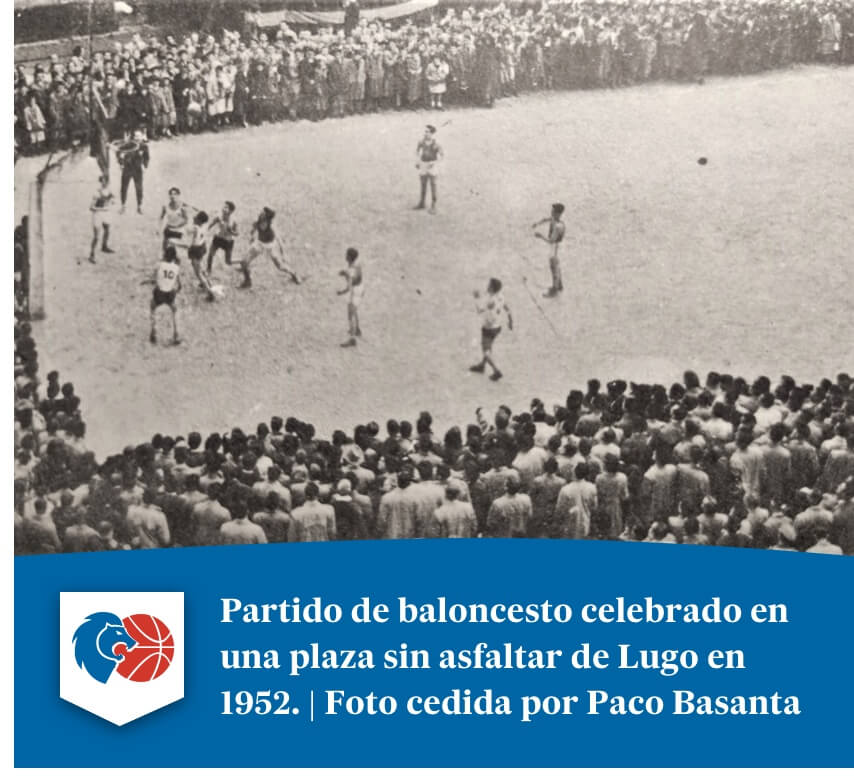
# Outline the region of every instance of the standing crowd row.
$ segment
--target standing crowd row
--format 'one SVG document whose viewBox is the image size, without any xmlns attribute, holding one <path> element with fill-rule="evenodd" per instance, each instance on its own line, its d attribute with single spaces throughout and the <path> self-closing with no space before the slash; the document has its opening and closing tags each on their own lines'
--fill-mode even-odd
<svg viewBox="0 0 854 776">
<path fill-rule="evenodd" d="M 15 70 L 15 137 L 18 150 L 33 153 L 85 141 L 91 114 L 114 139 L 144 126 L 149 138 L 299 118 L 315 120 L 377 110 L 444 108 L 446 104 L 491 106 L 499 97 L 530 91 L 621 87 L 653 80 L 702 80 L 707 74 L 737 75 L 804 63 L 854 64 L 854 6 L 841 0 L 795 2 L 791 0 L 690 0 L 680 3 L 620 4 L 583 1 L 566 4 L 545 3 L 535 9 L 497 7 L 485 10 L 443 11 L 428 19 L 411 19 L 399 26 L 363 20 L 347 34 L 330 28 L 296 32 L 287 26 L 208 35 L 193 32 L 180 40 L 170 35 L 162 39 L 138 37 L 109 51 L 95 53 L 91 63 L 80 48 L 66 63 L 58 59 Z"/>
</svg>

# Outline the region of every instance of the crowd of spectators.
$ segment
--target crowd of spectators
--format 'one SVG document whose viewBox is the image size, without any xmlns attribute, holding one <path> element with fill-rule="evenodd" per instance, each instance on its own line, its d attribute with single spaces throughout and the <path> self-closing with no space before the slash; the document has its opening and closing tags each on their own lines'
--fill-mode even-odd
<svg viewBox="0 0 854 776">
<path fill-rule="evenodd" d="M 434 12 L 433 17 L 399 24 L 361 21 L 348 35 L 330 28 L 296 31 L 283 24 L 277 29 L 222 32 L 218 37 L 200 34 L 144 40 L 139 37 L 89 61 L 80 48 L 66 63 L 57 60 L 15 70 L 15 143 L 25 153 L 82 142 L 88 135 L 91 112 L 115 138 L 143 126 L 150 138 L 297 118 L 318 119 L 356 113 L 405 108 L 443 108 L 447 103 L 491 105 L 498 97 L 536 90 L 617 87 L 655 80 L 701 80 L 708 74 L 742 74 L 812 62 L 854 64 L 854 6 L 847 0 L 695 0 L 642 3 L 584 1 Z"/>
<path fill-rule="evenodd" d="M 230 544 L 431 537 L 505 537 L 598 539 L 765 548 L 854 555 L 854 381 L 845 373 L 809 386 L 784 375 L 775 386 L 766 376 L 749 383 L 733 375 L 710 373 L 703 384 L 692 371 L 672 386 L 589 381 L 586 390 L 571 390 L 564 404 L 549 411 L 539 399 L 518 414 L 503 405 L 491 418 L 479 410 L 473 423 L 436 434 L 430 414 L 423 411 L 415 422 L 388 420 L 383 431 L 375 421 L 357 426 L 351 436 L 340 429 L 320 440 L 309 423 L 276 417 L 249 432 L 237 427 L 226 433 L 161 435 L 100 461 L 86 447 L 80 400 L 71 383 L 61 384 L 57 372 L 48 373 L 46 387 L 40 384 L 36 348 L 29 323 L 20 320 L 15 326 L 15 553 L 26 554 Z"/>
</svg>

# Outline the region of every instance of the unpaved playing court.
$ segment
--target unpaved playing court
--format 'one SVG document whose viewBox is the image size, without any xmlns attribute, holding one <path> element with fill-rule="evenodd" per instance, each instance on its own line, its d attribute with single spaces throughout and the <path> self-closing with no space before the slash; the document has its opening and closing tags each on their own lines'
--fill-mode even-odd
<svg viewBox="0 0 854 776">
<path fill-rule="evenodd" d="M 90 444 L 100 455 L 163 433 L 219 430 L 292 414 L 315 423 L 320 431 L 431 410 L 439 428 L 471 420 L 475 406 L 522 405 L 535 396 L 557 403 L 589 377 L 673 380 L 687 367 L 810 378 L 854 367 L 852 292 L 854 285 L 854 71 L 816 68 L 695 85 L 654 85 L 630 90 L 534 95 L 500 102 L 493 110 L 451 110 L 444 114 L 396 113 L 232 131 L 153 144 L 144 215 L 129 214 L 115 220 L 115 255 L 84 263 L 89 237 L 88 205 L 96 180 L 92 161 L 65 171 L 47 195 L 47 319 L 35 326 L 44 369 L 58 368 L 83 397 Z M 185 272 L 181 347 L 151 346 L 147 340 L 149 285 L 141 285 L 158 258 L 157 215 L 170 185 L 180 185 L 189 203 L 214 211 L 226 197 L 236 202 L 244 233 L 261 205 L 274 207 L 292 260 L 311 280 L 297 288 L 259 259 L 252 291 L 237 291 L 238 278 L 218 260 L 214 279 L 227 287 L 224 301 L 208 305 Z M 518 328 L 499 337 L 496 354 L 506 376 L 498 385 L 466 369 L 478 357 L 478 325 L 470 293 L 493 275 L 503 279 Z M 426 122 L 453 121 L 438 134 L 446 154 L 437 216 L 411 210 L 418 192 L 413 150 Z M 562 250 L 567 292 L 557 301 L 539 297 L 548 280 L 545 244 L 533 239 L 530 224 L 546 215 L 553 200 L 566 202 L 567 238 Z M 337 273 L 348 245 L 358 246 L 365 260 L 367 287 L 362 316 L 364 339 L 357 349 L 341 350 L 347 316 Z M 36 165 L 24 159 L 15 171 L 19 202 Z M 540 315 L 523 279 L 558 332 Z"/>
</svg>

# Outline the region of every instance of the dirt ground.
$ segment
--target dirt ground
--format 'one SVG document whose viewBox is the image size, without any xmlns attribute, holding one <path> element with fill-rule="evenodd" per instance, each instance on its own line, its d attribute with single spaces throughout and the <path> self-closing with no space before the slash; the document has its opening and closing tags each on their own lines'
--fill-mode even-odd
<svg viewBox="0 0 854 776">
<path fill-rule="evenodd" d="M 162 433 L 249 428 L 275 414 L 299 416 L 326 433 L 372 419 L 411 418 L 429 408 L 439 429 L 472 421 L 475 407 L 521 406 L 537 395 L 550 405 L 591 377 L 673 381 L 686 368 L 811 379 L 854 367 L 852 304 L 854 70 L 808 69 L 694 85 L 653 85 L 629 90 L 535 95 L 501 101 L 495 108 L 370 115 L 323 122 L 276 125 L 154 143 L 144 213 L 116 217 L 114 255 L 86 264 L 95 169 L 91 160 L 64 172 L 47 194 L 46 320 L 35 325 L 44 369 L 57 368 L 82 397 L 90 444 L 101 455 Z M 311 279 L 298 288 L 259 258 L 252 291 L 237 290 L 238 277 L 218 259 L 214 279 L 227 287 L 224 300 L 207 304 L 186 273 L 181 305 L 182 346 L 151 346 L 147 340 L 149 285 L 142 285 L 158 258 L 157 216 L 170 185 L 180 185 L 189 203 L 215 212 L 225 198 L 236 201 L 244 235 L 261 205 L 274 207 L 292 261 Z M 506 377 L 497 385 L 466 368 L 478 358 L 479 327 L 471 295 L 492 276 L 502 278 L 518 327 L 500 336 L 495 350 Z M 413 211 L 418 185 L 413 153 L 425 123 L 447 121 L 438 136 L 445 150 L 438 215 Z M 548 282 L 546 247 L 530 229 L 556 199 L 566 203 L 567 236 L 562 252 L 567 291 L 558 301 L 540 298 Z M 364 259 L 367 288 L 362 315 L 364 341 L 345 351 L 346 313 L 338 275 L 348 245 L 357 246 Z M 17 199 L 23 201 L 36 164 L 24 159 L 16 169 Z"/>
</svg>

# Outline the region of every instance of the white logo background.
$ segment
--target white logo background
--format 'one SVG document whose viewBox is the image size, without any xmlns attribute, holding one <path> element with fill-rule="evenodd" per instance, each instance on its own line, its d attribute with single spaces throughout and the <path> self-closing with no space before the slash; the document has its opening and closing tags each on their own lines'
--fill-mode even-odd
<svg viewBox="0 0 854 776">
<path fill-rule="evenodd" d="M 60 697 L 65 700 L 117 725 L 123 725 L 183 698 L 184 692 L 184 592 L 60 592 L 59 654 L 60 658 Z M 137 613 L 153 615 L 165 623 L 173 636 L 175 647 L 172 663 L 163 674 L 149 682 L 138 682 L 126 679 L 114 671 L 106 683 L 99 682 L 77 664 L 74 653 L 73 638 L 75 632 L 88 616 L 97 612 L 111 612 L 121 619 Z"/>
</svg>

